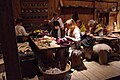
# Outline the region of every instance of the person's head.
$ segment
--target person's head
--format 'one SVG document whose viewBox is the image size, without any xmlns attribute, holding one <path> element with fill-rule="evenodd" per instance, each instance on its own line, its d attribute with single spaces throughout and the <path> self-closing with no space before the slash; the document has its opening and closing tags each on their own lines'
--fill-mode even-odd
<svg viewBox="0 0 120 80">
<path fill-rule="evenodd" d="M 15 19 L 16 24 L 22 25 L 23 20 L 20 18 L 16 18 L 18 19 Z"/>
<path fill-rule="evenodd" d="M 56 19 L 58 17 L 58 13 L 54 12 L 53 15 L 54 18 Z"/>
<path fill-rule="evenodd" d="M 76 25 L 75 21 L 72 19 L 70 19 L 66 21 L 66 26 L 70 29 L 74 29 Z"/>
<path fill-rule="evenodd" d="M 98 22 L 93 20 L 91 20 L 88 22 L 89 30 L 91 33 L 94 33 L 96 29 L 96 27 L 98 24 Z"/>
<path fill-rule="evenodd" d="M 89 20 L 88 25 L 89 27 L 93 27 L 95 25 L 96 21 L 92 20 Z"/>
<path fill-rule="evenodd" d="M 82 24 L 82 21 L 81 20 L 77 20 L 77 26 L 80 28 Z"/>
<path fill-rule="evenodd" d="M 77 22 L 78 19 L 79 21 L 78 12 L 76 10 L 74 13 L 73 11 L 72 18 L 75 22 Z"/>
</svg>

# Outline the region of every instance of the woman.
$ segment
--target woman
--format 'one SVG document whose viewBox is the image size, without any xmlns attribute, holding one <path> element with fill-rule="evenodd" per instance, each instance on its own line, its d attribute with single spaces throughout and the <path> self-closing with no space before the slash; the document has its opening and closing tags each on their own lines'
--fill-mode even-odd
<svg viewBox="0 0 120 80">
<path fill-rule="evenodd" d="M 67 38 L 67 39 L 76 43 L 76 48 L 80 47 L 80 43 L 81 39 L 80 30 L 73 19 L 70 19 L 66 21 L 67 29 L 69 30 L 67 30 L 65 38 Z"/>
<path fill-rule="evenodd" d="M 90 34 L 94 35 L 95 36 L 103 36 L 103 28 L 100 23 L 99 25 L 98 22 L 94 21 L 95 20 L 90 20 L 88 23 L 88 25 L 90 29 L 89 30 Z"/>
<path fill-rule="evenodd" d="M 73 19 L 70 19 L 66 21 L 66 23 L 68 27 L 68 31 L 66 36 L 65 37 L 73 41 L 80 41 L 81 40 L 80 31 L 80 30 Z"/>
<path fill-rule="evenodd" d="M 82 65 L 82 60 L 80 59 L 84 59 L 84 56 L 81 50 L 81 39 L 80 30 L 73 19 L 70 19 L 66 21 L 66 26 L 67 24 L 68 31 L 65 37 L 69 40 L 70 40 L 74 43 L 76 43 L 71 45 L 71 50 L 69 50 L 70 52 L 70 56 L 69 54 L 71 62 L 71 67 L 75 69 L 80 66 Z"/>
<path fill-rule="evenodd" d="M 103 29 L 101 25 L 102 24 L 99 24 L 95 21 L 94 20 L 90 20 L 88 23 L 89 29 L 86 34 L 86 37 L 82 40 L 81 44 L 85 47 L 92 47 L 94 45 L 93 42 L 93 37 L 96 36 L 103 36 Z"/>
<path fill-rule="evenodd" d="M 53 21 L 53 28 L 50 33 L 54 38 L 61 38 L 61 36 L 60 25 L 58 21 Z"/>
<path fill-rule="evenodd" d="M 55 12 L 54 11 L 53 16 L 50 22 L 58 21 L 60 25 L 61 37 L 64 37 L 64 24 L 62 20 L 63 19 L 59 17 L 58 13 Z"/>
</svg>

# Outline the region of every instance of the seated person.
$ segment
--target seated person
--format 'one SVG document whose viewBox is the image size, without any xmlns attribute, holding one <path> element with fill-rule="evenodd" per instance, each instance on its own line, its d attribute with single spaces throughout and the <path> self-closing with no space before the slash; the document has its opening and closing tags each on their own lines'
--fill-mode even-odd
<svg viewBox="0 0 120 80">
<path fill-rule="evenodd" d="M 53 37 L 57 38 L 61 38 L 61 36 L 60 25 L 58 21 L 53 21 L 53 28 L 50 33 Z"/>
<path fill-rule="evenodd" d="M 80 29 L 79 28 L 73 19 L 70 19 L 66 21 L 66 29 L 64 30 L 68 31 L 66 33 L 65 39 L 66 38 L 72 42 L 75 43 L 71 45 L 71 50 L 69 50 L 70 52 L 69 57 L 70 55 L 71 64 L 71 68 L 77 69 L 78 66 L 79 68 L 82 64 L 82 59 L 84 59 L 84 56 L 81 50 L 81 40 Z"/>
<path fill-rule="evenodd" d="M 82 39 L 82 43 L 85 47 L 86 51 L 89 50 L 90 51 L 91 49 L 91 52 L 88 53 L 87 51 L 85 54 L 86 58 L 91 59 L 94 54 L 92 53 L 100 53 L 100 51 L 105 51 L 109 52 L 109 50 L 111 50 L 110 46 L 108 46 L 108 45 L 104 43 L 105 44 L 97 43 L 99 44 L 94 44 L 93 39 L 94 36 L 103 36 L 103 29 L 101 25 L 102 24 L 99 24 L 95 21 L 94 20 L 90 20 L 88 23 L 89 28 L 90 26 L 89 33 L 88 32 L 87 36 L 83 41 Z M 100 55 L 99 56 L 100 58 Z M 103 55 L 103 57 L 104 57 L 104 56 Z"/>
<path fill-rule="evenodd" d="M 96 36 L 103 36 L 103 29 L 101 25 L 102 24 L 100 24 L 97 22 L 93 20 L 90 20 L 88 23 L 89 29 L 89 33 Z"/>
<path fill-rule="evenodd" d="M 101 25 L 102 24 L 99 24 L 95 21 L 94 20 L 90 20 L 88 23 L 89 29 L 86 34 L 86 36 L 82 41 L 82 45 L 86 47 L 90 47 L 91 46 L 92 48 L 93 44 L 93 37 L 96 36 L 103 36 L 103 29 Z"/>
<path fill-rule="evenodd" d="M 77 20 L 77 25 L 80 29 L 82 35 L 84 35 L 86 31 L 86 27 L 85 26 L 82 22 L 81 20 Z"/>
<path fill-rule="evenodd" d="M 80 45 L 78 46 L 80 46 L 81 37 L 80 34 L 80 30 L 73 19 L 70 19 L 66 21 L 66 25 L 68 26 L 67 29 L 68 29 L 65 37 L 66 38 L 69 40 L 70 40 L 76 43 L 76 46 Z"/>
<path fill-rule="evenodd" d="M 83 38 L 86 32 L 86 28 L 84 24 L 83 24 L 81 20 L 77 20 L 77 25 L 79 28 L 81 32 L 81 35 Z"/>
<path fill-rule="evenodd" d="M 16 22 L 15 29 L 16 34 L 17 38 L 17 42 L 23 42 L 27 40 L 27 36 L 29 35 L 26 31 L 24 27 L 22 25 L 23 20 L 19 18 L 18 18 L 14 21 Z M 23 38 L 23 36 L 24 36 L 24 37 Z"/>
</svg>

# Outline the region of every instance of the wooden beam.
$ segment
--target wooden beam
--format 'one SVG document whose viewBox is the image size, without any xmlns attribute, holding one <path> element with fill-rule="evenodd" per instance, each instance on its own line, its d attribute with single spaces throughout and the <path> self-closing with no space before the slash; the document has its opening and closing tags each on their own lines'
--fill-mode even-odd
<svg viewBox="0 0 120 80">
<path fill-rule="evenodd" d="M 0 23 L 0 36 L 1 48 L 3 55 L 5 67 L 6 74 L 7 80 L 22 80 L 21 72 L 20 67 L 18 56 L 17 51 L 17 46 L 16 42 L 15 29 L 13 24 L 14 24 L 13 14 L 12 7 L 12 1 L 10 0 L 1 0 L 0 7 L 0 20 L 1 18 Z"/>
<path fill-rule="evenodd" d="M 78 6 L 80 7 L 74 7 L 71 6 L 67 7 L 61 7 L 61 15 L 66 14 L 72 14 L 74 12 L 78 12 L 80 14 L 94 14 L 94 9 L 96 8 L 83 7 Z"/>
</svg>

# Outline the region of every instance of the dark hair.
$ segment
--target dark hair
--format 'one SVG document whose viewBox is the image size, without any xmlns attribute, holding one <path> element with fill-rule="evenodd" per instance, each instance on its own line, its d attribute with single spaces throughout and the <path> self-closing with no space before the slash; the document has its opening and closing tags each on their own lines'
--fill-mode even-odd
<svg viewBox="0 0 120 80">
<path fill-rule="evenodd" d="M 53 26 L 60 26 L 60 23 L 57 21 L 53 21 Z"/>
<path fill-rule="evenodd" d="M 79 21 L 78 13 L 76 12 L 75 11 L 72 15 L 72 18 L 76 23 L 78 19 Z"/>
<path fill-rule="evenodd" d="M 16 18 L 18 19 L 15 19 L 16 24 L 19 23 L 23 22 L 24 21 L 20 18 Z"/>
<path fill-rule="evenodd" d="M 59 13 L 55 12 L 54 11 L 53 16 L 57 16 L 58 14 Z"/>
</svg>

